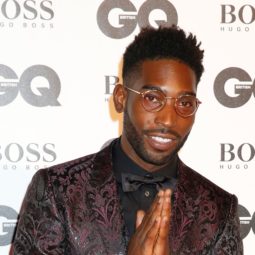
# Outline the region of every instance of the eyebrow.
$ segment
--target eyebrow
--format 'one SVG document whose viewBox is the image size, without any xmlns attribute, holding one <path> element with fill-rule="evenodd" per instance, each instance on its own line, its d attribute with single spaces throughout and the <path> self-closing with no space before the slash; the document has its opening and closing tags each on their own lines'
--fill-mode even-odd
<svg viewBox="0 0 255 255">
<path fill-rule="evenodd" d="M 153 90 L 162 91 L 162 89 L 157 86 L 148 84 L 146 86 L 145 84 L 142 88 L 142 89 Z"/>
<path fill-rule="evenodd" d="M 154 90 L 164 92 L 162 93 L 167 94 L 158 86 L 147 84 L 143 86 L 142 89 L 143 90 Z M 196 93 L 192 91 L 183 91 L 179 94 L 182 95 L 187 95 L 196 96 Z"/>
</svg>

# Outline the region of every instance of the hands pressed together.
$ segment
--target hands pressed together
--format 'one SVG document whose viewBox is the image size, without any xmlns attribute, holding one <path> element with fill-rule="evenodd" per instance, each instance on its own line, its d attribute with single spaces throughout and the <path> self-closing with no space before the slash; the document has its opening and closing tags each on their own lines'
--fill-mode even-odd
<svg viewBox="0 0 255 255">
<path fill-rule="evenodd" d="M 136 225 L 136 230 L 129 243 L 128 248 L 128 255 L 170 255 L 169 238 L 170 225 L 171 205 L 171 189 L 161 190 L 157 195 L 149 210 L 145 214 L 145 212 L 141 210 L 137 212 Z"/>
</svg>

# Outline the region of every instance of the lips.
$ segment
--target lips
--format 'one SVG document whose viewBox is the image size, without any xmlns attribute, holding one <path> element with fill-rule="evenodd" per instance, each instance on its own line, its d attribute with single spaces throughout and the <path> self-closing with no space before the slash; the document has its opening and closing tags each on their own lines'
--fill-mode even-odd
<svg viewBox="0 0 255 255">
<path fill-rule="evenodd" d="M 151 139 L 155 140 L 156 142 L 163 143 L 168 143 L 172 141 L 173 140 L 169 138 L 165 138 L 157 136 L 151 136 Z"/>
<path fill-rule="evenodd" d="M 152 135 L 148 135 L 147 133 L 146 137 L 146 141 L 147 140 L 150 146 L 151 147 L 155 150 L 161 151 L 165 151 L 170 150 L 175 146 L 176 146 L 177 142 L 177 138 L 175 137 L 170 137 L 159 135 L 154 134 Z"/>
</svg>

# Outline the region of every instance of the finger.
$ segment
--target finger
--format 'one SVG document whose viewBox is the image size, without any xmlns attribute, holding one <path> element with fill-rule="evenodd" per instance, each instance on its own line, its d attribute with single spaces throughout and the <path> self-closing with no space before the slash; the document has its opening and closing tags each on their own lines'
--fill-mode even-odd
<svg viewBox="0 0 255 255">
<path fill-rule="evenodd" d="M 154 213 L 155 217 L 155 218 L 161 214 L 162 207 L 164 198 L 164 191 L 162 190 L 160 190 L 154 200 L 147 214 L 149 215 L 153 215 Z"/>
<path fill-rule="evenodd" d="M 170 249 L 169 240 L 169 234 L 170 222 L 169 217 L 163 217 L 160 223 L 159 233 L 155 243 L 154 249 L 154 253 L 155 255 L 160 254 L 169 254 Z"/>
<path fill-rule="evenodd" d="M 162 215 L 161 213 L 162 218 L 161 225 L 160 224 L 159 238 L 165 239 L 164 238 L 168 237 L 170 229 L 171 210 L 171 195 L 172 193 L 170 189 L 169 189 L 165 191 L 164 196 L 164 201 L 162 207 Z"/>
<path fill-rule="evenodd" d="M 161 223 L 161 218 L 159 215 L 155 220 L 153 224 L 149 230 L 147 232 L 144 241 L 145 247 L 148 247 L 149 249 L 153 249 L 155 244 L 157 240 L 158 235 Z"/>
<path fill-rule="evenodd" d="M 142 221 L 136 231 L 137 232 L 138 231 L 140 237 L 143 243 L 146 239 L 149 231 L 151 230 L 150 235 L 149 236 L 153 235 L 155 232 L 155 238 L 158 234 L 158 232 L 151 231 L 153 227 L 155 223 L 157 216 L 158 218 L 161 214 L 163 203 L 163 196 L 164 192 L 162 190 L 157 196 L 155 199 L 148 212 L 146 212 L 144 216 Z M 156 228 L 155 231 L 158 231 L 159 229 L 160 228 Z M 138 224 L 140 220 L 141 219 L 138 219 Z"/>
<path fill-rule="evenodd" d="M 145 215 L 145 212 L 142 210 L 138 210 L 136 216 L 136 229 L 139 227 L 143 220 Z"/>
<path fill-rule="evenodd" d="M 169 189 L 167 189 L 164 194 L 164 197 L 162 209 L 162 217 L 170 217 L 171 211 L 171 197 L 172 191 Z"/>
<path fill-rule="evenodd" d="M 154 211 L 158 206 L 159 203 L 163 201 L 162 200 L 164 197 L 164 191 L 162 190 L 160 190 L 157 194 L 148 212 L 149 212 L 149 213 Z"/>
<path fill-rule="evenodd" d="M 159 241 L 164 241 L 164 239 L 168 239 L 170 228 L 170 217 L 168 216 L 164 216 L 162 219 L 160 226 L 159 233 L 158 237 Z"/>
<path fill-rule="evenodd" d="M 153 248 L 155 243 L 157 239 L 158 233 L 160 226 L 160 217 L 156 218 L 154 222 L 149 227 L 148 223 L 144 229 L 138 228 L 143 224 L 143 220 L 145 213 L 145 212 L 141 210 L 140 210 L 138 211 L 137 212 L 137 218 L 136 222 L 137 228 L 135 234 L 132 236 L 130 244 L 129 242 L 128 254 L 142 254 L 146 255 L 148 254 L 152 254 Z"/>
<path fill-rule="evenodd" d="M 155 255 L 160 254 L 169 254 L 169 249 L 170 251 L 169 244 L 169 237 L 170 227 L 171 207 L 171 195 L 172 193 L 170 189 L 166 189 L 164 193 L 164 198 L 163 202 L 162 215 L 161 213 L 162 219 L 160 225 L 160 226 L 157 239 L 154 248 L 154 253 Z"/>
<path fill-rule="evenodd" d="M 168 189 L 164 192 L 164 198 L 162 208 L 162 212 L 161 216 L 162 218 L 159 231 L 159 235 L 158 238 L 159 242 L 164 242 L 168 237 L 170 229 L 171 208 L 171 191 L 172 190 Z"/>
<path fill-rule="evenodd" d="M 135 235 L 133 236 L 130 248 L 133 253 L 133 248 L 134 244 L 139 243 L 139 247 L 140 247 L 142 251 L 143 252 L 139 254 L 152 254 L 153 249 L 159 233 L 160 224 L 161 218 L 160 216 L 162 211 L 163 205 L 164 195 L 164 191 L 160 191 L 157 195 L 152 204 L 149 210 L 145 213 L 141 210 L 137 211 L 136 228 Z"/>
<path fill-rule="evenodd" d="M 172 194 L 172 190 L 168 188 L 168 189 L 165 190 L 164 193 L 165 196 L 171 197 Z"/>
<path fill-rule="evenodd" d="M 155 198 L 153 203 L 149 210 L 144 217 L 144 222 L 143 226 L 146 228 L 151 228 L 152 224 L 154 224 L 155 219 L 160 216 L 169 216 L 170 218 L 171 202 L 171 192 L 173 192 L 169 189 L 165 190 L 160 190 L 158 193 L 156 198 Z"/>
<path fill-rule="evenodd" d="M 164 192 L 162 191 L 160 191 L 157 195 L 152 204 L 150 208 L 146 213 L 144 217 L 143 222 L 141 227 L 144 228 L 150 228 L 152 224 L 154 224 L 155 218 L 161 215 L 162 208 L 163 204 L 163 199 Z"/>
</svg>

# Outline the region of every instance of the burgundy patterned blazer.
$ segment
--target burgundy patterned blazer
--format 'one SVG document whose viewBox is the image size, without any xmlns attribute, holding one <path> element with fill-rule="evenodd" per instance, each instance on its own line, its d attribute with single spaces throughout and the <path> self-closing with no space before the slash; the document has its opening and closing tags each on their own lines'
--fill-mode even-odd
<svg viewBox="0 0 255 255">
<path fill-rule="evenodd" d="M 126 254 L 128 241 L 122 212 L 118 195 L 116 181 L 112 171 L 111 144 L 98 153 L 84 157 L 46 169 L 40 170 L 36 173 L 27 191 L 21 210 L 16 233 L 11 254 L 26 254 L 37 255 L 41 254 L 60 255 L 91 255 Z M 236 197 L 228 193 L 180 162 L 178 171 L 179 177 L 174 197 L 174 202 L 172 206 L 170 242 L 171 246 L 171 255 L 239 255 L 243 254 L 242 242 L 239 233 L 239 220 L 237 214 L 237 201 Z"/>
</svg>

